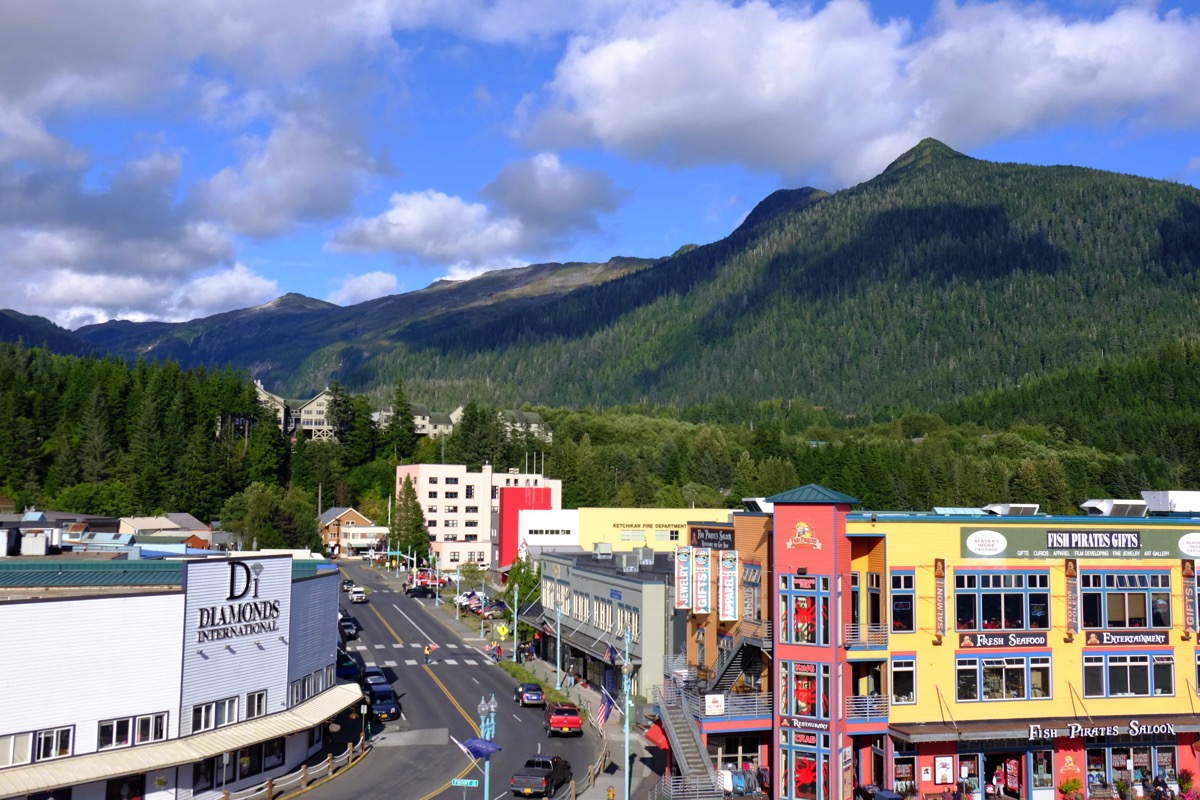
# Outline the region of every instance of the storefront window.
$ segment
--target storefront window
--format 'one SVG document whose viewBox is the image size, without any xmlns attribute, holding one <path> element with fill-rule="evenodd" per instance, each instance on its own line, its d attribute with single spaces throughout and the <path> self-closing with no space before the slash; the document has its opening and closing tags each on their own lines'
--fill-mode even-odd
<svg viewBox="0 0 1200 800">
<path fill-rule="evenodd" d="M 891 632 L 910 633 L 915 632 L 914 593 L 914 573 L 892 573 L 891 578 Z"/>
<path fill-rule="evenodd" d="M 1171 628 L 1170 593 L 1170 574 L 1166 572 L 1121 572 L 1083 571 L 1081 575 L 1083 628 Z"/>
<path fill-rule="evenodd" d="M 959 755 L 959 775 L 960 779 L 970 791 L 975 792 L 979 791 L 980 787 L 979 780 L 979 770 L 978 755 Z"/>
<path fill-rule="evenodd" d="M 957 700 L 962 701 L 982 700 L 987 701 L 1027 699 L 1045 699 L 1051 697 L 1050 656 L 1012 656 L 1003 658 L 959 658 L 956 662 Z"/>
<path fill-rule="evenodd" d="M 1170 654 L 1142 655 L 1107 654 L 1084 656 L 1084 697 L 1173 695 L 1174 657 Z"/>
<path fill-rule="evenodd" d="M 915 758 L 909 757 L 898 757 L 894 759 L 893 774 L 893 791 L 903 796 L 916 792 L 917 784 L 915 776 Z"/>
<path fill-rule="evenodd" d="M 971 701 L 978 700 L 978 659 L 961 659 L 956 662 L 957 696 L 958 701 Z"/>
<path fill-rule="evenodd" d="M 1158 775 L 1169 781 L 1177 781 L 1176 766 L 1176 747 L 1172 737 L 1136 736 L 1088 737 L 1086 754 L 1089 785 L 1124 780 L 1136 785 L 1152 780 Z"/>
<path fill-rule="evenodd" d="M 1053 751 L 1034 751 L 1033 756 L 1033 768 L 1032 783 L 1034 788 L 1052 788 L 1054 784 Z"/>
</svg>

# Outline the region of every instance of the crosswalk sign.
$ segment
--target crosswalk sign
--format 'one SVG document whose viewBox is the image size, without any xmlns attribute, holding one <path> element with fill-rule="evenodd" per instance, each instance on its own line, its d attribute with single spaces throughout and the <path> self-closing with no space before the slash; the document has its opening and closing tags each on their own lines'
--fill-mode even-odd
<svg viewBox="0 0 1200 800">
<path fill-rule="evenodd" d="M 502 637 L 506 637 L 510 632 L 506 625 L 502 624 L 497 627 L 496 632 Z"/>
</svg>

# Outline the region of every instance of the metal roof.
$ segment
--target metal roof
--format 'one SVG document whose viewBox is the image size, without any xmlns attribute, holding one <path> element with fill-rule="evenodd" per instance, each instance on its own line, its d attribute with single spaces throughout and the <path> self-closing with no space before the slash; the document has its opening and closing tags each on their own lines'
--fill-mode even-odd
<svg viewBox="0 0 1200 800">
<path fill-rule="evenodd" d="M 816 484 L 809 484 L 765 499 L 772 503 L 824 505 L 833 504 L 846 504 L 859 505 L 863 501 Z"/>
<path fill-rule="evenodd" d="M 304 731 L 335 715 L 362 698 L 361 690 L 355 683 L 334 686 L 294 708 L 245 722 L 169 741 L 42 762 L 28 766 L 0 770 L 0 796 L 22 796 L 38 792 L 100 781 L 116 777 L 189 764 L 271 739 Z"/>
</svg>

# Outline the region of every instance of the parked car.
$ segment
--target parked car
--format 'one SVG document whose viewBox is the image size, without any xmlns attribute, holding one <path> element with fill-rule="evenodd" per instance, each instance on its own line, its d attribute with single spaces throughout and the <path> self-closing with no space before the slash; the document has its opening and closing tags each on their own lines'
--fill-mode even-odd
<svg viewBox="0 0 1200 800">
<path fill-rule="evenodd" d="M 380 685 L 385 686 L 391 686 L 390 682 L 381 668 L 377 667 L 368 667 L 363 672 L 361 682 L 368 687 Z"/>
<path fill-rule="evenodd" d="M 514 702 L 518 703 L 522 706 L 544 706 L 546 702 L 543 689 L 538 683 L 525 683 L 517 686 L 514 692 Z"/>
<path fill-rule="evenodd" d="M 349 579 L 344 579 L 341 584 L 341 590 L 344 592 L 349 592 L 354 586 L 354 582 Z"/>
<path fill-rule="evenodd" d="M 355 640 L 359 638 L 359 629 L 357 623 L 349 619 L 344 619 L 339 622 L 339 626 L 345 640 Z"/>
<path fill-rule="evenodd" d="M 361 677 L 364 666 L 364 661 L 361 655 L 354 653 L 350 653 L 339 648 L 336 666 L 336 673 L 337 677 L 357 681 Z"/>
<path fill-rule="evenodd" d="M 367 603 L 367 596 L 363 588 L 356 586 L 349 591 L 349 597 L 352 604 Z"/>
<path fill-rule="evenodd" d="M 372 713 L 384 721 L 400 718 L 401 710 L 395 691 L 388 685 L 381 685 L 375 684 L 368 687 L 367 693 L 370 701 Z"/>
<path fill-rule="evenodd" d="M 407 596 L 415 598 L 432 598 L 436 597 L 436 591 L 428 586 L 411 586 L 404 592 Z"/>
<path fill-rule="evenodd" d="M 506 604 L 500 600 L 485 607 L 479 614 L 486 619 L 494 619 L 511 616 L 511 613 Z"/>
<path fill-rule="evenodd" d="M 552 797 L 558 788 L 570 782 L 573 777 L 570 763 L 558 755 L 536 755 L 528 758 L 520 769 L 510 778 L 510 789 L 514 795 Z"/>
<path fill-rule="evenodd" d="M 544 717 L 544 728 L 548 735 L 561 734 L 573 734 L 582 735 L 582 720 L 578 707 L 571 703 L 557 703 L 546 706 Z"/>
</svg>

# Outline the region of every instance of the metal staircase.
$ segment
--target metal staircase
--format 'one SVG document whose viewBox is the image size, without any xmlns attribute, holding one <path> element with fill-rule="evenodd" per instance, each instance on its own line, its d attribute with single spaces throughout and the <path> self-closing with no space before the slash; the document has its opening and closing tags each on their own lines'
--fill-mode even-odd
<svg viewBox="0 0 1200 800">
<path fill-rule="evenodd" d="M 688 707 L 689 698 L 669 681 L 662 689 L 656 686 L 653 690 L 653 698 L 658 708 L 671 751 L 673 762 L 680 768 L 680 777 L 664 776 L 650 796 L 656 800 L 687 798 L 687 800 L 719 800 L 722 796 L 720 779 L 712 766 L 701 738 L 693 710 Z"/>
</svg>

